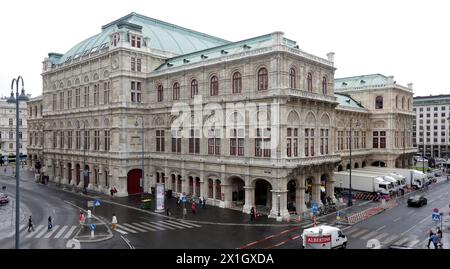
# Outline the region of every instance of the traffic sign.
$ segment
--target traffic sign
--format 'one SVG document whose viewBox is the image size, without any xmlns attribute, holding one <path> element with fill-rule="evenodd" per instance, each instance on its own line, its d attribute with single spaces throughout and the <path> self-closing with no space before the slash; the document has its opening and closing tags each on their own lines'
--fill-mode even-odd
<svg viewBox="0 0 450 269">
<path fill-rule="evenodd" d="M 336 216 L 341 216 L 341 212 L 339 211 L 337 211 L 336 214 Z"/>
<path fill-rule="evenodd" d="M 87 206 L 90 207 L 94 207 L 94 201 L 88 201 Z"/>
<path fill-rule="evenodd" d="M 100 206 L 100 201 L 99 200 L 95 200 L 94 205 L 95 206 Z"/>
<path fill-rule="evenodd" d="M 91 224 L 90 226 L 91 230 L 95 230 L 96 226 L 96 224 Z"/>
<path fill-rule="evenodd" d="M 438 213 L 433 213 L 432 216 L 432 220 L 435 221 L 440 221 L 441 217 L 442 216 Z"/>
<path fill-rule="evenodd" d="M 433 211 L 434 212 L 439 212 L 439 209 L 438 208 L 434 208 Z"/>
</svg>

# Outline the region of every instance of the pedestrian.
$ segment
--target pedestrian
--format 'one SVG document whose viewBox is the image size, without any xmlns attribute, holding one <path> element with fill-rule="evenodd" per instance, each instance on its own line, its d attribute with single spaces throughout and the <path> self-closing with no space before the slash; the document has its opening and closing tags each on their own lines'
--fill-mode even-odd
<svg viewBox="0 0 450 269">
<path fill-rule="evenodd" d="M 166 215 L 169 216 L 171 215 L 170 209 L 168 207 L 166 210 Z"/>
<path fill-rule="evenodd" d="M 110 189 L 110 194 L 112 199 L 114 195 L 114 190 L 112 186 Z"/>
<path fill-rule="evenodd" d="M 430 247 L 430 243 L 432 242 L 432 238 L 434 234 L 434 231 L 431 229 L 430 228 L 429 234 L 429 238 L 427 246 L 428 250 Z"/>
<path fill-rule="evenodd" d="M 439 237 L 435 234 L 433 234 L 431 238 L 434 246 L 436 248 L 434 249 L 438 249 Z"/>
<path fill-rule="evenodd" d="M 437 226 L 437 233 L 436 233 L 438 237 L 439 241 L 439 245 L 442 246 L 442 238 L 443 236 L 442 231 L 439 226 L 438 228 Z"/>
<path fill-rule="evenodd" d="M 113 214 L 112 219 L 112 223 L 111 221 L 112 225 L 112 230 L 115 230 L 117 226 L 118 220 L 117 222 L 117 218 L 115 214 Z"/>
<path fill-rule="evenodd" d="M 194 200 L 192 203 L 191 209 L 192 213 L 192 214 L 196 214 L 197 205 L 196 204 Z"/>
<path fill-rule="evenodd" d="M 48 231 L 51 231 L 53 225 L 52 224 L 52 218 L 50 215 L 48 218 Z"/>
<path fill-rule="evenodd" d="M 80 215 L 79 219 L 80 223 L 80 228 L 83 229 L 84 224 L 85 220 L 85 216 L 83 212 L 81 211 L 80 210 Z"/>
<path fill-rule="evenodd" d="M 28 231 L 29 233 L 31 229 L 33 231 L 35 230 L 33 225 L 32 218 L 33 217 L 29 216 L 28 225 Z"/>
<path fill-rule="evenodd" d="M 201 195 L 199 198 L 199 202 L 200 208 L 203 208 L 203 198 Z"/>
<path fill-rule="evenodd" d="M 255 220 L 255 209 L 256 208 L 252 207 L 250 213 L 250 220 L 253 221 Z"/>
</svg>

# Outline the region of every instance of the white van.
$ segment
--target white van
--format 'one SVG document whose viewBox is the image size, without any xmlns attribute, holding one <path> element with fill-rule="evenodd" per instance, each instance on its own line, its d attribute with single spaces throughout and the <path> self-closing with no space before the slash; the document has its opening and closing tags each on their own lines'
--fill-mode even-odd
<svg viewBox="0 0 450 269">
<path fill-rule="evenodd" d="M 323 225 L 318 226 L 310 228 L 304 230 L 301 236 L 301 248 L 314 249 L 334 249 L 341 248 L 345 249 L 347 245 L 347 238 L 342 232 L 339 228 L 331 226 Z"/>
</svg>

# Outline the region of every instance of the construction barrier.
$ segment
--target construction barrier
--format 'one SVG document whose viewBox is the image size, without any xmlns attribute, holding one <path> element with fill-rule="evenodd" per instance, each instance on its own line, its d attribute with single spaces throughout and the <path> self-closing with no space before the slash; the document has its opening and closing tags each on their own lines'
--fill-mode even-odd
<svg viewBox="0 0 450 269">
<path fill-rule="evenodd" d="M 383 211 L 394 207 L 398 205 L 398 203 L 395 199 L 391 199 L 393 200 L 388 201 L 381 205 L 376 207 L 370 208 L 347 217 L 347 223 L 350 224 L 354 224 L 364 220 Z"/>
</svg>

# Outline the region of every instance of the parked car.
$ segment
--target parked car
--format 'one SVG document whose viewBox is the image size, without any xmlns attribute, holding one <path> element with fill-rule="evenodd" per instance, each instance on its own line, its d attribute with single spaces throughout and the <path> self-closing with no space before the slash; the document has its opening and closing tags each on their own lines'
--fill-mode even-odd
<svg viewBox="0 0 450 269">
<path fill-rule="evenodd" d="M 427 199 L 423 196 L 419 195 L 415 195 L 417 196 L 410 197 L 407 201 L 408 206 L 411 206 L 420 207 L 427 204 Z"/>
<path fill-rule="evenodd" d="M 0 193 L 0 205 L 4 205 L 8 203 L 9 203 L 9 199 L 8 196 L 2 193 Z"/>
</svg>

